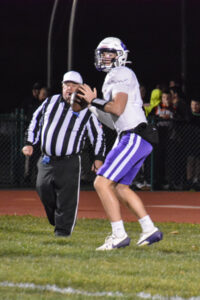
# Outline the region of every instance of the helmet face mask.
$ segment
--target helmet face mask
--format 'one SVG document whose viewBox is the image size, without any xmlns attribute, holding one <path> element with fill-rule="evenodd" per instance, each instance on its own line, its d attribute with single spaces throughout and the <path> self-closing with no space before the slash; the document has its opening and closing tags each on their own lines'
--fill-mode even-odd
<svg viewBox="0 0 200 300">
<path fill-rule="evenodd" d="M 109 72 L 112 68 L 121 66 L 125 66 L 126 63 L 128 63 L 127 60 L 128 52 L 129 52 L 126 47 L 122 42 L 120 39 L 112 37 L 104 39 L 101 43 L 100 41 L 100 43 L 95 51 L 95 66 L 98 71 L 100 71 Z M 110 55 L 111 58 L 109 58 L 109 53 Z M 111 55 L 114 54 L 116 55 Z"/>
</svg>

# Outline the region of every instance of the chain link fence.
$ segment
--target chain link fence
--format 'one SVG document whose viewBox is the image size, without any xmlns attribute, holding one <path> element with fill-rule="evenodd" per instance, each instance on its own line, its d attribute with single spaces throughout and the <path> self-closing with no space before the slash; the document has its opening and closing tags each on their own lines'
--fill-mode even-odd
<svg viewBox="0 0 200 300">
<path fill-rule="evenodd" d="M 158 145 L 154 147 L 152 154 L 146 160 L 131 186 L 135 190 L 188 190 L 192 189 L 196 190 L 200 190 L 200 149 L 199 145 L 200 135 L 200 127 L 181 121 L 170 120 L 164 121 L 160 119 L 149 119 L 148 122 L 153 122 L 157 125 L 160 140 Z M 34 155 L 27 160 L 24 156 L 21 151 L 24 145 L 24 135 L 26 130 L 29 125 L 22 111 L 17 111 L 12 114 L 6 114 L 0 115 L 0 149 L 1 153 L 0 170 L 0 188 L 35 188 L 37 172 L 37 161 L 40 155 L 40 146 L 38 145 L 34 150 Z M 93 183 L 95 175 L 91 170 L 91 166 L 93 162 L 93 151 L 88 139 L 82 155 L 81 189 L 93 189 Z M 106 127 L 103 126 L 106 138 L 107 154 L 112 147 L 116 137 L 116 133 Z"/>
</svg>

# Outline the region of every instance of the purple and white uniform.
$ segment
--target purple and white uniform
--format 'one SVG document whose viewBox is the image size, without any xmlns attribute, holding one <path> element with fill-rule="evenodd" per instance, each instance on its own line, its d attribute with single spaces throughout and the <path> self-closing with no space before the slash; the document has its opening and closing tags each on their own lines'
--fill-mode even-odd
<svg viewBox="0 0 200 300">
<path fill-rule="evenodd" d="M 108 154 L 103 165 L 97 173 L 115 182 L 123 184 L 130 185 L 138 172 L 147 156 L 151 153 L 152 147 L 150 143 L 143 139 L 137 134 L 128 132 L 119 139 L 120 132 L 131 130 L 141 123 L 147 122 L 142 106 L 143 104 L 140 93 L 139 84 L 135 74 L 132 70 L 124 66 L 112 68 L 106 76 L 102 89 L 104 98 L 107 102 L 113 99 L 116 94 L 122 92 L 128 94 L 128 100 L 124 112 L 119 117 L 112 114 L 102 112 L 95 108 L 92 108 L 92 111 L 96 110 L 96 114 L 100 121 L 104 123 L 111 128 L 117 130 L 118 136 L 114 144 L 113 149 Z"/>
</svg>

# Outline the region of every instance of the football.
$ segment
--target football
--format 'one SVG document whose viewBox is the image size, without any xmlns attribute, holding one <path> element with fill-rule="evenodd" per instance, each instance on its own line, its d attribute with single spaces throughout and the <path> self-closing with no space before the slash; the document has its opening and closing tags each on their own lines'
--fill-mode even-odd
<svg viewBox="0 0 200 300">
<path fill-rule="evenodd" d="M 72 108 L 72 109 L 74 112 L 78 112 L 84 109 L 88 106 L 88 103 L 83 99 L 78 96 L 78 94 L 82 94 L 82 92 L 78 90 L 76 92 L 72 93 L 70 100 L 70 104 Z"/>
</svg>

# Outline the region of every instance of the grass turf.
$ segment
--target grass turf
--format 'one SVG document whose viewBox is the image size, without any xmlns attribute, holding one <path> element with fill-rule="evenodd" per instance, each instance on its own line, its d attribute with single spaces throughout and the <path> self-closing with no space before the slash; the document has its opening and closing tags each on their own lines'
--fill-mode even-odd
<svg viewBox="0 0 200 300">
<path fill-rule="evenodd" d="M 200 274 L 199 270 L 200 252 L 200 243 L 199 239 L 200 225 L 196 224 L 186 224 L 166 223 L 156 224 L 164 232 L 164 239 L 159 243 L 141 248 L 136 246 L 140 231 L 139 223 L 125 223 L 126 229 L 132 240 L 130 247 L 106 252 L 98 252 L 94 249 L 102 244 L 111 227 L 107 220 L 89 220 L 85 219 L 79 220 L 71 237 L 67 238 L 54 237 L 53 228 L 48 223 L 46 218 L 40 218 L 29 216 L 0 216 L 0 282 L 23 283 L 33 283 L 40 286 L 55 285 L 62 289 L 70 287 L 74 290 L 69 294 L 64 294 L 52 291 L 14 287 L 0 286 L 0 299 L 30 300 L 53 299 L 133 299 L 137 300 L 149 295 L 160 295 L 164 297 L 177 296 L 187 298 L 200 296 Z M 95 294 L 104 292 L 112 294 Z"/>
</svg>

